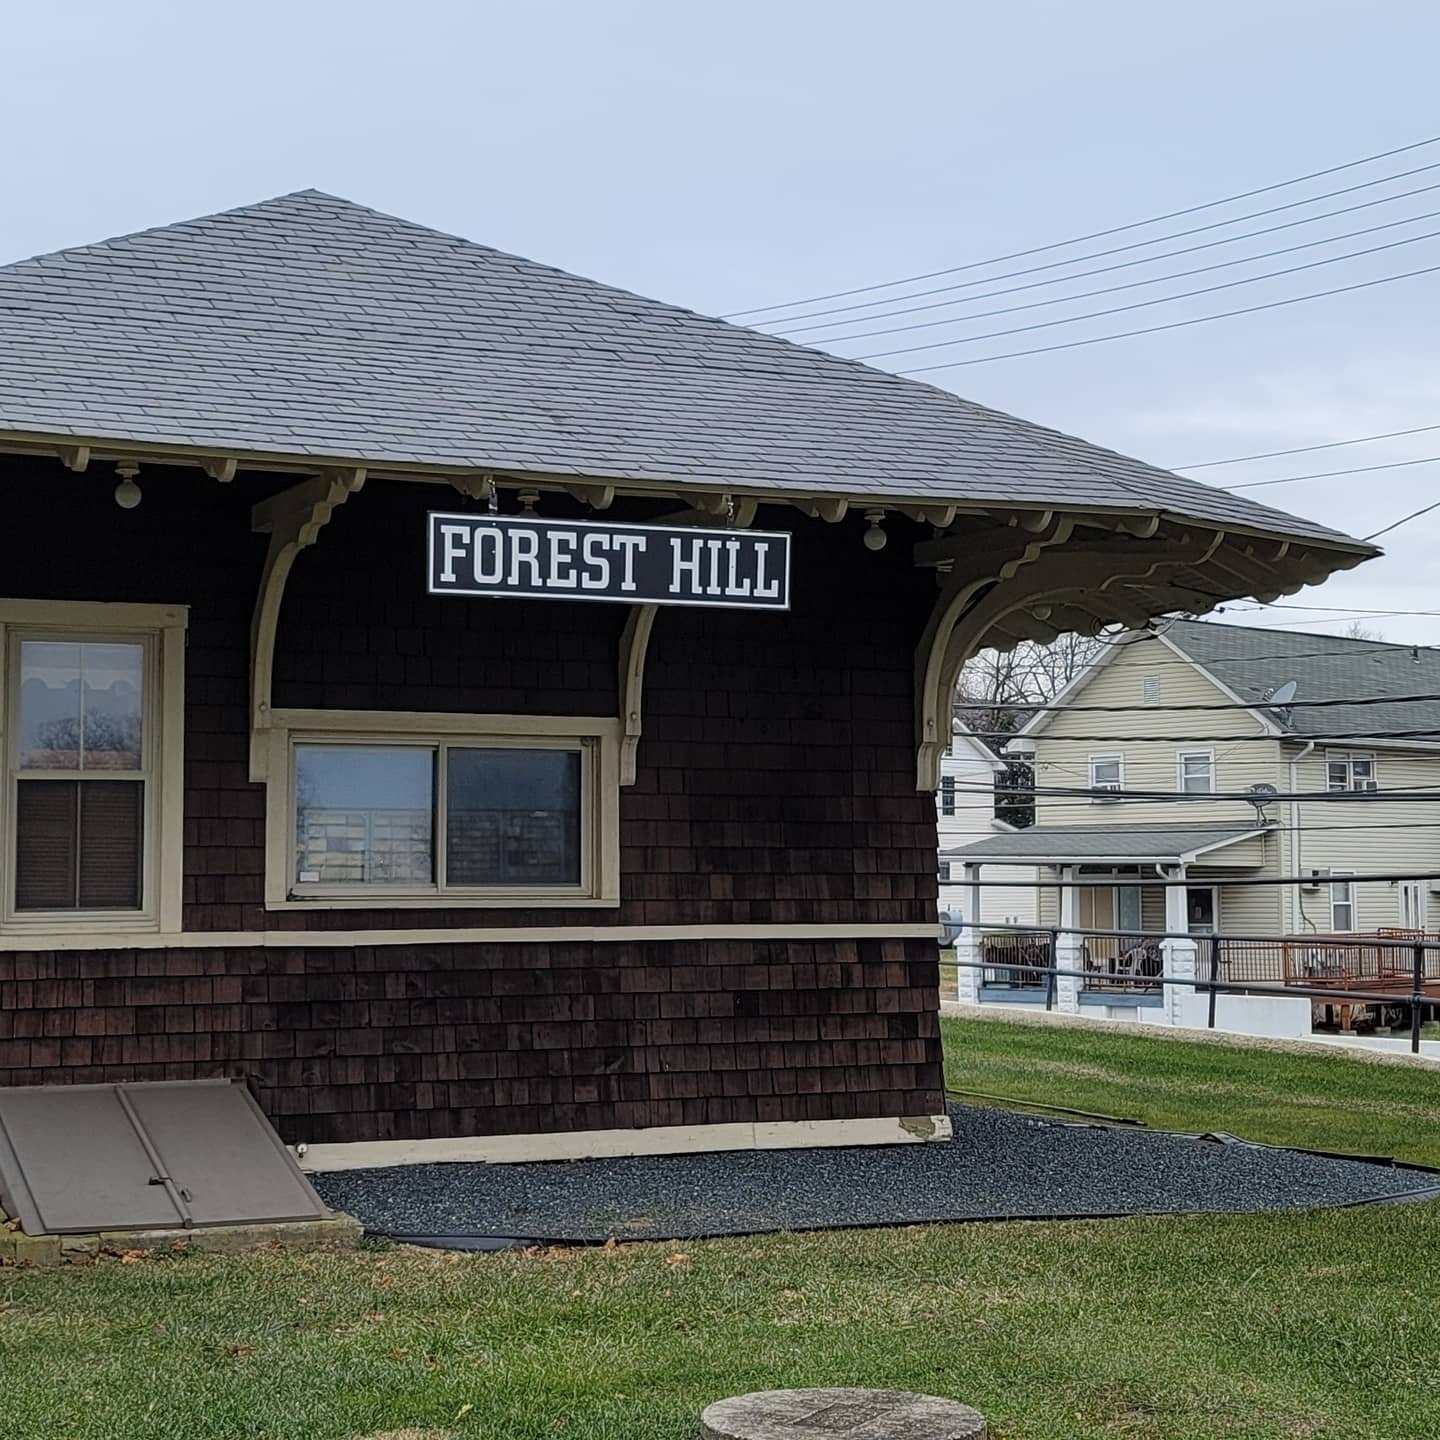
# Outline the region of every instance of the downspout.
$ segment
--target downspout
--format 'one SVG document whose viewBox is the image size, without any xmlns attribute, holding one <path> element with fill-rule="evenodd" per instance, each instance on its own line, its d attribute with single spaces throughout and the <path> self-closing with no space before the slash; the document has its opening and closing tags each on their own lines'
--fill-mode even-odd
<svg viewBox="0 0 1440 1440">
<path fill-rule="evenodd" d="M 1291 874 L 1298 881 L 1301 877 L 1302 843 L 1300 803 L 1298 797 L 1298 764 L 1315 750 L 1317 742 L 1311 738 L 1289 763 L 1290 819 L 1290 835 Z M 1310 923 L 1303 910 L 1303 894 L 1299 884 L 1289 886 L 1291 918 L 1290 933 L 1299 935 L 1302 926 Z"/>
</svg>

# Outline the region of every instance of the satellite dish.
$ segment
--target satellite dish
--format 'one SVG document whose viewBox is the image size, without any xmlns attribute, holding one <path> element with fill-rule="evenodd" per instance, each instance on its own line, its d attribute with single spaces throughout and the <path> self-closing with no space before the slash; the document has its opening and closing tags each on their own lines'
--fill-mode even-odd
<svg viewBox="0 0 1440 1440">
<path fill-rule="evenodd" d="M 1266 805 L 1277 798 L 1279 792 L 1276 786 L 1268 782 L 1257 782 L 1248 787 L 1246 794 L 1248 800 L 1257 811 L 1257 820 L 1264 820 L 1264 809 Z"/>
<path fill-rule="evenodd" d="M 1298 687 L 1297 681 L 1291 680 L 1282 683 L 1266 694 L 1265 699 L 1267 703 L 1274 707 L 1281 708 L 1290 704 L 1295 698 Z"/>
</svg>

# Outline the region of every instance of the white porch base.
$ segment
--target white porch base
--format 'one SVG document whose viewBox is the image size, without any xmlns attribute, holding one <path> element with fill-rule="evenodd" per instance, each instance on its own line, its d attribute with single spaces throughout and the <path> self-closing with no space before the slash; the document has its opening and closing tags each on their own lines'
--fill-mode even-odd
<svg viewBox="0 0 1440 1440">
<path fill-rule="evenodd" d="M 316 1144 L 297 1152 L 304 1171 L 319 1172 L 413 1164 L 470 1162 L 517 1163 L 627 1156 L 667 1155 L 742 1150 L 909 1144 L 948 1140 L 952 1132 L 948 1115 L 895 1118 L 871 1118 L 808 1122 L 761 1122 L 430 1139 Z"/>
</svg>

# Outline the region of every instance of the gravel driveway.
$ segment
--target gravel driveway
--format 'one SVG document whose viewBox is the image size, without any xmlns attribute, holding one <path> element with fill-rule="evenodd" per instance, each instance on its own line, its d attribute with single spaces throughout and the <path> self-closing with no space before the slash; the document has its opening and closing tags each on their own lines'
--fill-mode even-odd
<svg viewBox="0 0 1440 1440">
<path fill-rule="evenodd" d="M 444 1163 L 322 1173 L 310 1177 L 327 1204 L 358 1217 L 371 1233 L 414 1236 L 495 1236 L 554 1242 L 686 1238 L 771 1231 L 1001 1218 L 1043 1218 L 1199 1211 L 1245 1212 L 1343 1205 L 1435 1189 L 1440 1175 L 1282 1150 L 1133 1129 L 1073 1125 L 990 1109 L 950 1106 L 955 1135 L 949 1142 L 889 1147 L 761 1151 L 522 1164 Z"/>
</svg>

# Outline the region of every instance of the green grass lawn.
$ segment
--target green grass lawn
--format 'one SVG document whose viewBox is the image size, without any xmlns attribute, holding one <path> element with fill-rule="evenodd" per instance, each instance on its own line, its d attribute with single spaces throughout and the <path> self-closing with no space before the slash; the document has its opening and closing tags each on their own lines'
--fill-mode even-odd
<svg viewBox="0 0 1440 1440">
<path fill-rule="evenodd" d="M 1272 1143 L 1393 1157 L 1440 1167 L 1440 1070 L 1377 1064 L 1341 1053 L 1291 1054 L 1231 1045 L 1220 1046 L 1108 1031 L 985 1020 L 944 1019 L 946 1078 L 948 1086 L 1138 1119 L 1158 1128 L 1220 1130 Z"/>
<path fill-rule="evenodd" d="M 1428 1440 L 1440 1433 L 1433 1377 L 1440 1345 L 1440 1205 L 1262 1217 L 1149 1218 L 1122 1222 L 952 1226 L 496 1256 L 448 1256 L 388 1248 L 326 1254 L 267 1253 L 234 1259 L 188 1255 L 49 1272 L 0 1271 L 0 1440 L 340 1440 L 413 1429 L 428 1439 L 690 1440 L 705 1401 L 754 1388 L 841 1383 L 902 1386 L 956 1396 L 986 1411 L 997 1440 Z M 1178 1125 L 1439 1158 L 1438 1075 L 1351 1063 L 985 1022 L 946 1022 L 953 1082 Z"/>
</svg>

